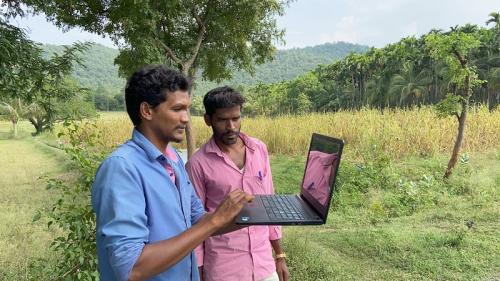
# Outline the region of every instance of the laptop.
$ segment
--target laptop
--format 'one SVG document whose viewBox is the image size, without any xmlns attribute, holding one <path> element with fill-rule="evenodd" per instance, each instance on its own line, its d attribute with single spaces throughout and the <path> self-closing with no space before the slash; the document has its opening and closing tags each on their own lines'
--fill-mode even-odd
<svg viewBox="0 0 500 281">
<path fill-rule="evenodd" d="M 311 138 L 305 169 L 300 190 L 300 194 L 292 195 L 256 195 L 253 201 L 246 204 L 241 212 L 236 218 L 236 223 L 240 225 L 318 225 L 326 223 L 328 212 L 330 205 L 343 147 L 344 143 L 342 140 L 314 133 Z"/>
</svg>

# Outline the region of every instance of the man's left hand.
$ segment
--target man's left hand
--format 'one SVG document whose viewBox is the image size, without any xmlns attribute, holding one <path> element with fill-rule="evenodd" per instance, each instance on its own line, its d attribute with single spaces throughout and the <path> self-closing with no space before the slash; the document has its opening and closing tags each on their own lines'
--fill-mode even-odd
<svg viewBox="0 0 500 281">
<path fill-rule="evenodd" d="M 287 266 L 286 261 L 284 258 L 280 258 L 276 260 L 276 270 L 280 281 L 289 281 L 290 279 L 290 274 Z"/>
</svg>

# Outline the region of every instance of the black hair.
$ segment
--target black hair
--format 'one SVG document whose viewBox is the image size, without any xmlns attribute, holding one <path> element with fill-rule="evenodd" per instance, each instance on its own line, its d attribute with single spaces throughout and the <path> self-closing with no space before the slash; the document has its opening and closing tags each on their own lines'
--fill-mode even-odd
<svg viewBox="0 0 500 281">
<path fill-rule="evenodd" d="M 236 106 L 240 106 L 241 110 L 246 98 L 244 98 L 239 92 L 228 86 L 219 87 L 211 90 L 204 96 L 203 102 L 205 109 L 205 114 L 210 116 L 214 114 L 217 109 L 222 108 L 228 108 Z"/>
<path fill-rule="evenodd" d="M 180 90 L 183 91 L 189 91 L 190 83 L 184 75 L 177 71 L 169 68 L 163 65 L 148 65 L 134 72 L 128 80 L 125 90 L 125 99 L 127 112 L 134 126 L 140 125 L 141 121 L 139 113 L 140 104 L 144 101 L 154 108 L 167 99 L 167 94 Z"/>
</svg>

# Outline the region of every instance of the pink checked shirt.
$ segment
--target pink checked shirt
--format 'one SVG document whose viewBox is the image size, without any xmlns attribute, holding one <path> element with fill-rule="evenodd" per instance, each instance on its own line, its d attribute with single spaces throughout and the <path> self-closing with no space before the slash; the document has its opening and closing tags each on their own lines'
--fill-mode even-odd
<svg viewBox="0 0 500 281">
<path fill-rule="evenodd" d="M 186 167 L 197 193 L 208 212 L 213 212 L 229 192 L 240 187 L 245 192 L 252 194 L 273 194 L 274 191 L 267 149 L 264 143 L 254 138 L 249 137 L 242 133 L 240 135 L 246 146 L 246 164 L 242 173 L 228 156 L 221 152 L 214 139 L 212 138 L 196 152 L 188 162 Z M 268 277 L 274 273 L 276 269 L 272 254 L 272 247 L 269 240 L 281 239 L 281 228 L 277 226 L 251 226 L 227 234 L 214 236 L 209 238 L 195 250 L 199 266 L 204 265 L 205 281 L 261 280 Z"/>
</svg>

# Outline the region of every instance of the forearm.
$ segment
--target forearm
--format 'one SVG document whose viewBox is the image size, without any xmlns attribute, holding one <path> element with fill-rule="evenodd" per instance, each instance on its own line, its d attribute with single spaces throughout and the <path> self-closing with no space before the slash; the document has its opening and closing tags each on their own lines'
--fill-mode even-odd
<svg viewBox="0 0 500 281">
<path fill-rule="evenodd" d="M 145 280 L 162 272 L 174 265 L 193 250 L 197 246 L 217 230 L 217 224 L 213 222 L 211 214 L 207 214 L 197 223 L 181 234 L 170 239 L 151 244 L 147 244 L 143 249 L 129 276 L 129 280 Z"/>
<path fill-rule="evenodd" d="M 274 240 L 270 240 L 271 244 L 272 247 L 275 254 L 279 254 L 283 253 L 283 250 L 281 246 L 281 239 L 278 239 Z"/>
<path fill-rule="evenodd" d="M 276 257 L 275 261 L 276 265 L 276 271 L 278 275 L 279 280 L 282 281 L 289 281 L 290 279 L 290 275 L 286 262 L 283 250 L 281 246 L 280 239 L 275 239 L 277 240 L 270 240 L 272 246 Z"/>
<path fill-rule="evenodd" d="M 213 233 L 212 235 L 218 235 L 225 234 L 231 232 L 247 227 L 247 226 L 238 225 L 234 222 L 233 222 Z"/>
<path fill-rule="evenodd" d="M 143 249 L 129 276 L 129 280 L 143 280 L 156 275 L 166 270 L 175 264 L 206 239 L 215 232 L 230 223 L 241 210 L 245 202 L 253 201 L 253 196 L 246 194 L 239 189 L 230 193 L 219 206 L 214 213 L 204 215 L 197 223 L 187 230 L 179 235 L 170 239 L 147 245 Z"/>
</svg>

